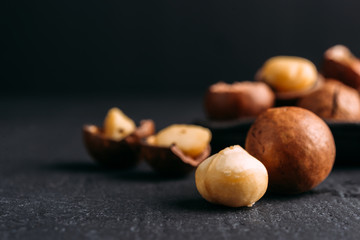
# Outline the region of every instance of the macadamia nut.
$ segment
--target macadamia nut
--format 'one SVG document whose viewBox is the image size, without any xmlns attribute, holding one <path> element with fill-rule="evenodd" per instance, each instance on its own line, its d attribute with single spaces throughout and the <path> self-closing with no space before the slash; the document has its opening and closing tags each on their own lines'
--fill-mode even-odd
<svg viewBox="0 0 360 240">
<path fill-rule="evenodd" d="M 212 136 L 209 129 L 194 125 L 179 124 L 175 124 L 161 130 L 157 135 L 148 136 L 142 143 L 142 149 L 141 154 L 144 159 L 155 171 L 164 176 L 177 177 L 184 176 L 191 172 L 203 161 L 209 156 L 211 151 L 210 142 Z"/>
<path fill-rule="evenodd" d="M 133 120 L 132 120 L 123 113 L 120 109 L 116 108 L 111 108 L 108 112 L 106 117 L 104 121 L 104 136 L 111 139 L 119 141 L 134 132 L 136 128 L 136 126 Z"/>
<path fill-rule="evenodd" d="M 274 93 L 268 85 L 262 82 L 255 82 L 246 81 L 242 82 L 236 82 L 229 84 L 223 82 L 219 82 L 210 86 L 204 98 L 204 107 L 207 117 L 214 120 L 230 120 L 256 116 L 274 105 L 275 97 Z"/>
<path fill-rule="evenodd" d="M 193 125 L 179 124 L 175 124 L 163 129 L 156 135 L 148 140 L 148 142 L 154 145 L 165 147 L 169 147 L 174 144 L 188 156 L 195 157 L 201 154 L 208 146 L 211 139 L 211 133 L 209 129 L 199 126 Z"/>
<path fill-rule="evenodd" d="M 354 89 L 336 80 L 328 79 L 322 87 L 316 91 L 315 91 L 300 99 L 297 104 L 298 106 L 309 110 L 313 112 L 320 117 L 328 120 L 351 121 L 360 121 L 360 97 L 359 92 Z"/>
<path fill-rule="evenodd" d="M 267 171 L 263 164 L 249 154 L 242 148 L 240 146 L 236 145 L 224 149 L 218 153 L 211 156 L 201 163 L 196 170 L 195 179 L 197 188 L 202 197 L 208 201 L 217 204 L 233 207 L 239 207 L 246 206 L 250 207 L 264 195 L 266 191 L 268 183 L 268 176 Z"/>
<path fill-rule="evenodd" d="M 328 126 L 323 120 L 313 113 L 305 109 L 297 107 L 280 107 L 270 109 L 259 116 L 255 121 L 248 132 L 245 145 L 246 150 L 264 164 L 269 174 L 269 190 L 273 192 L 288 194 L 302 193 L 311 190 L 325 180 L 331 171 L 335 160 L 335 144 L 333 136 Z"/>
<path fill-rule="evenodd" d="M 318 77 L 318 73 L 316 68 L 314 64 L 310 61 L 306 59 L 300 57 L 284 56 L 277 56 L 269 59 L 265 63 L 256 76 L 257 80 L 263 81 L 268 84 L 277 91 L 280 92 L 297 91 L 309 89 L 314 85 Z"/>
<path fill-rule="evenodd" d="M 360 59 L 353 55 L 350 50 L 346 47 L 342 45 L 335 45 L 324 52 L 324 57 L 322 67 L 322 71 L 323 75 L 327 78 L 331 78 L 336 79 L 351 87 L 352 87 L 360 91 Z"/>
</svg>

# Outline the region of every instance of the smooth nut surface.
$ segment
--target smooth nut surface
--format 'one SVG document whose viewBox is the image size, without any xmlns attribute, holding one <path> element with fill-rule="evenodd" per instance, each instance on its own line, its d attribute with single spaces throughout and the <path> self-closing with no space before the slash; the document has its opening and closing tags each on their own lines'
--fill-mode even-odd
<svg viewBox="0 0 360 240">
<path fill-rule="evenodd" d="M 274 105 L 275 96 L 273 92 L 265 83 L 245 81 L 243 82 L 236 82 L 229 84 L 223 82 L 219 82 L 210 86 L 205 96 L 204 102 L 205 112 L 210 119 L 219 120 L 228 120 L 256 116 Z"/>
<path fill-rule="evenodd" d="M 280 193 L 300 193 L 305 192 L 313 188 L 322 182 L 329 174 L 333 166 L 335 158 L 335 146 L 334 139 L 330 130 L 324 121 L 313 113 L 305 109 L 296 107 L 281 107 L 269 109 L 258 117 L 248 132 L 245 145 L 248 152 L 264 164 L 269 174 L 269 190 Z"/>
<path fill-rule="evenodd" d="M 133 120 L 126 116 L 120 109 L 116 108 L 111 108 L 108 112 L 105 118 L 104 123 L 103 130 L 104 136 L 110 139 L 116 140 L 120 140 L 124 138 L 134 132 L 136 128 L 136 126 Z"/>
<path fill-rule="evenodd" d="M 313 87 L 318 77 L 318 73 L 316 68 L 314 64 L 310 61 L 304 58 L 299 57 L 287 56 L 277 56 L 271 58 L 267 60 L 257 74 L 256 77 L 257 80 L 262 81 L 270 85 L 274 89 L 279 92 L 288 92 L 305 90 L 309 89 Z"/>
<path fill-rule="evenodd" d="M 323 86 L 319 89 L 313 92 L 302 98 L 298 101 L 297 106 L 307 109 L 313 112 L 320 117 L 326 119 L 330 120 L 349 121 L 360 121 L 360 96 L 358 92 L 354 89 L 345 85 L 338 81 L 330 79 L 328 79 Z"/>
<path fill-rule="evenodd" d="M 206 149 L 209 144 L 211 140 L 211 133 L 209 129 L 200 126 L 183 124 L 174 124 L 167 127 L 158 132 L 151 140 L 151 144 L 162 147 L 169 147 L 174 144 L 186 155 L 191 157 L 195 157 L 199 155 Z"/>
<path fill-rule="evenodd" d="M 324 54 L 324 57 L 322 67 L 322 71 L 323 75 L 327 78 L 333 78 L 338 80 L 349 86 L 354 88 L 360 91 L 360 59 L 356 57 L 352 54 L 348 48 L 342 45 L 335 45 L 327 50 Z"/>
<path fill-rule="evenodd" d="M 196 187 L 203 198 L 212 203 L 233 207 L 239 207 L 246 206 L 250 207 L 264 195 L 266 191 L 268 183 L 268 175 L 266 169 L 262 163 L 247 153 L 244 149 L 237 145 L 223 149 L 223 150 L 218 153 L 211 156 L 201 163 L 198 167 L 195 174 Z"/>
</svg>

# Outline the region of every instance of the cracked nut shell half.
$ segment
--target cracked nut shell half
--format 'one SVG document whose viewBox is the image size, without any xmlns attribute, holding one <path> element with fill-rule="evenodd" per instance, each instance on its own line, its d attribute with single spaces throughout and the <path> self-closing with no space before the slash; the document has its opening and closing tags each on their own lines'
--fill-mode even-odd
<svg viewBox="0 0 360 240">
<path fill-rule="evenodd" d="M 142 120 L 139 127 L 133 133 L 126 137 L 118 141 L 104 137 L 103 129 L 97 126 L 93 125 L 85 125 L 83 128 L 83 140 L 86 148 L 88 152 L 96 162 L 107 167 L 123 169 L 133 167 L 139 163 L 140 159 L 141 143 L 141 139 L 145 138 L 155 133 L 155 123 L 151 120 Z"/>
</svg>

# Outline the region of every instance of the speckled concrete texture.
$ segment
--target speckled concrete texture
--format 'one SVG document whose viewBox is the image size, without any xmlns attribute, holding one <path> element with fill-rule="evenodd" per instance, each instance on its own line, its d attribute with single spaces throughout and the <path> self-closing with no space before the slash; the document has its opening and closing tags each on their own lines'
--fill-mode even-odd
<svg viewBox="0 0 360 240">
<path fill-rule="evenodd" d="M 158 129 L 172 123 L 190 122 L 203 116 L 200 96 L 183 100 L 182 96 L 159 96 L 154 98 L 130 96 L 122 97 L 78 97 L 74 98 L 54 97 L 32 97 L 26 98 L 2 97 L 0 104 L 2 111 L 0 119 L 0 239 L 357 239 L 360 235 L 360 167 L 335 168 L 327 179 L 312 191 L 300 195 L 290 196 L 266 195 L 251 208 L 229 208 L 213 205 L 202 199 L 195 187 L 194 174 L 178 179 L 168 179 L 157 176 L 144 162 L 134 169 L 123 171 L 104 169 L 94 163 L 84 149 L 81 138 L 81 126 L 86 123 L 100 124 L 109 107 L 118 106 L 137 121 L 144 118 L 153 118 L 158 125 Z"/>
</svg>

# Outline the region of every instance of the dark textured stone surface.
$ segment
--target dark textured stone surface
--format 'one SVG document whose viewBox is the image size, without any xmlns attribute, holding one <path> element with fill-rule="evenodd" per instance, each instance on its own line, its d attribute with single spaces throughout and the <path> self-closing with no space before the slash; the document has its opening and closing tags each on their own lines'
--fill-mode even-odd
<svg viewBox="0 0 360 240">
<path fill-rule="evenodd" d="M 134 169 L 125 171 L 117 171 L 101 168 L 92 161 L 85 151 L 81 139 L 81 128 L 84 123 L 100 124 L 108 108 L 118 105 L 133 119 L 153 118 L 160 128 L 175 122 L 187 122 L 203 117 L 200 97 L 190 98 L 161 96 L 154 98 L 127 96 L 129 97 L 63 98 L 2 98 L 0 104 L 1 113 L 0 120 L 0 239 L 251 239 L 357 239 L 360 234 L 360 168 L 338 168 L 333 171 L 328 179 L 309 193 L 293 196 L 277 196 L 267 195 L 251 208 L 232 209 L 209 204 L 199 196 L 195 187 L 193 174 L 181 179 L 165 179 L 158 176 L 144 163 Z"/>
</svg>

